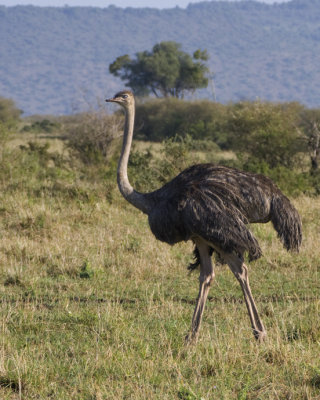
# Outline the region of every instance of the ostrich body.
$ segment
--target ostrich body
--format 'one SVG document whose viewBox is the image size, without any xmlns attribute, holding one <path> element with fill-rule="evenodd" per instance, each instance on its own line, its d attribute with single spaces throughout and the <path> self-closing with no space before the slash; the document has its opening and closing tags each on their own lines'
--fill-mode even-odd
<svg viewBox="0 0 320 400">
<path fill-rule="evenodd" d="M 119 160 L 117 178 L 120 191 L 129 202 L 148 216 L 150 228 L 156 238 L 171 245 L 181 241 L 193 240 L 195 247 L 196 262 L 190 265 L 191 270 L 200 265 L 199 292 L 192 320 L 191 330 L 186 339 L 191 342 L 197 339 L 203 313 L 210 286 L 214 277 L 214 271 L 211 258 L 212 253 L 216 252 L 221 260 L 228 264 L 241 286 L 255 338 L 262 341 L 266 335 L 266 331 L 260 318 L 249 286 L 248 269 L 244 261 L 244 253 L 247 252 L 250 260 L 258 259 L 262 254 L 259 244 L 246 225 L 250 223 L 266 223 L 270 220 L 287 250 L 299 250 L 302 238 L 301 221 L 298 213 L 290 202 L 270 179 L 262 175 L 241 171 L 231 168 L 209 164 L 194 165 L 186 169 L 161 188 L 151 193 L 139 193 L 130 185 L 127 174 L 127 168 L 133 133 L 135 108 L 134 97 L 131 91 L 122 91 L 106 101 L 118 103 L 125 109 L 125 128 L 121 155 Z"/>
</svg>

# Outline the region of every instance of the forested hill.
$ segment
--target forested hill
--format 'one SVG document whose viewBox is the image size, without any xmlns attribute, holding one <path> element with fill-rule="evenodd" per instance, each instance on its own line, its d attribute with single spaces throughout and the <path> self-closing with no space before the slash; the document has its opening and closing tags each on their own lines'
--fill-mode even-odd
<svg viewBox="0 0 320 400">
<path fill-rule="evenodd" d="M 156 42 L 171 40 L 181 43 L 183 51 L 192 52 L 199 48 L 208 50 L 210 57 L 210 68 L 215 74 L 214 82 L 217 100 L 221 102 L 260 98 L 275 101 L 288 101 L 295 100 L 312 107 L 320 107 L 320 0 L 294 0 L 287 3 L 268 5 L 252 1 L 232 2 L 216 1 L 193 4 L 184 9 L 178 8 L 163 10 L 147 8 L 129 8 L 123 9 L 112 6 L 104 9 L 87 7 L 65 7 L 61 8 L 24 6 L 8 7 L 0 6 L 0 96 L 11 97 L 26 114 L 37 113 L 51 114 L 68 113 L 83 108 L 85 100 L 92 104 L 99 98 L 112 94 L 124 84 L 108 73 L 108 66 L 117 56 L 151 49 Z M 197 96 L 212 97 L 212 84 L 206 92 L 199 92 Z"/>
</svg>

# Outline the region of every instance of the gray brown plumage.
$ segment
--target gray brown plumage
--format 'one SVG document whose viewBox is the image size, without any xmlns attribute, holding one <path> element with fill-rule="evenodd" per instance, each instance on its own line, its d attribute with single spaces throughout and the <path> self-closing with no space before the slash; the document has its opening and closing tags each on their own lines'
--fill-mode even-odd
<svg viewBox="0 0 320 400">
<path fill-rule="evenodd" d="M 247 223 L 267 222 L 271 220 L 280 238 L 288 250 L 298 250 L 301 243 L 301 224 L 297 211 L 271 180 L 262 175 L 245 172 L 230 168 L 208 164 L 201 164 L 189 167 L 160 189 L 145 196 L 148 201 L 153 203 L 149 216 L 150 227 L 157 239 L 171 244 L 190 239 L 196 234 L 213 243 L 224 251 L 242 253 L 247 251 L 251 260 L 261 257 L 261 250 L 257 241 L 247 227 Z"/>
<path fill-rule="evenodd" d="M 144 194 L 135 191 L 130 184 L 127 175 L 127 168 L 133 132 L 134 118 L 134 95 L 129 91 L 122 91 L 106 101 L 116 102 L 124 107 L 126 114 L 124 138 L 118 169 L 118 183 L 120 191 L 128 201 L 148 215 L 151 230 L 156 238 L 171 245 L 181 241 L 192 240 L 195 244 L 195 262 L 189 266 L 192 269 L 200 265 L 200 289 L 193 317 L 191 332 L 187 339 L 193 340 L 197 337 L 207 296 L 214 274 L 211 257 L 214 250 L 222 260 L 229 265 L 239 282 L 243 291 L 254 335 L 257 339 L 262 340 L 266 333 L 257 311 L 252 295 L 249 284 L 247 267 L 244 262 L 244 253 L 248 252 L 249 260 L 260 258 L 262 252 L 258 242 L 248 227 L 248 223 L 264 223 L 271 221 L 286 249 L 298 251 L 302 240 L 301 220 L 297 211 L 288 199 L 270 179 L 262 175 L 241 171 L 231 168 L 209 164 L 200 164 L 189 167 L 161 188 L 153 192 Z"/>
</svg>

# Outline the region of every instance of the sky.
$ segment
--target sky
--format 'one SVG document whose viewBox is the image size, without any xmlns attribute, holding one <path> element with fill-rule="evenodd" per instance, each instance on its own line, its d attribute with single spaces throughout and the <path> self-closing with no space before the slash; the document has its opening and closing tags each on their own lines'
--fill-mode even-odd
<svg viewBox="0 0 320 400">
<path fill-rule="evenodd" d="M 162 9 L 163 8 L 172 8 L 176 6 L 184 8 L 190 3 L 196 3 L 205 0 L 0 0 L 0 5 L 8 6 L 23 5 L 48 6 L 64 7 L 65 5 L 72 6 L 84 6 L 103 7 L 107 7 L 110 5 L 114 5 L 120 7 L 132 7 L 136 8 L 143 7 L 150 7 Z M 257 1 L 269 4 L 285 2 L 290 0 L 255 0 Z"/>
</svg>

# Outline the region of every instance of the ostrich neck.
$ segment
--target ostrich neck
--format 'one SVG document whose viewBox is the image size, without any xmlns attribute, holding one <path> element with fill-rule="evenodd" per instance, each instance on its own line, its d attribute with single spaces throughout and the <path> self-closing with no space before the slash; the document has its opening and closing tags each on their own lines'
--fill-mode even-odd
<svg viewBox="0 0 320 400">
<path fill-rule="evenodd" d="M 132 141 L 133 132 L 134 126 L 134 116 L 135 112 L 134 105 L 125 110 L 125 122 L 123 143 L 122 148 L 121 155 L 119 161 L 117 174 L 117 178 L 119 189 L 124 198 L 134 206 L 143 212 L 147 214 L 150 210 L 150 205 L 149 205 L 145 195 L 134 190 L 130 183 L 128 178 L 127 169 L 129 158 Z"/>
</svg>

